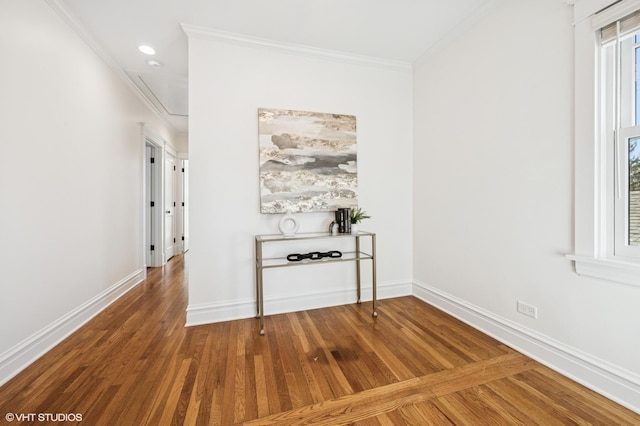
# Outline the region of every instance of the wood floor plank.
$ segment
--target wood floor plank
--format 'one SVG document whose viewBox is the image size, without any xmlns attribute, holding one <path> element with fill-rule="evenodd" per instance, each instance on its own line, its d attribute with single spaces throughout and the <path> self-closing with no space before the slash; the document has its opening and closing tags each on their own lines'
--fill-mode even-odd
<svg viewBox="0 0 640 426">
<path fill-rule="evenodd" d="M 238 328 L 238 322 L 232 322 L 229 337 L 229 344 L 226 351 L 222 350 L 225 354 L 225 361 L 223 371 L 225 371 L 224 378 L 221 383 L 221 389 L 223 394 L 223 398 L 221 406 L 220 420 L 220 424 L 231 424 L 235 422 L 237 409 L 236 411 L 234 395 L 236 394 L 236 373 L 237 351 L 236 347 Z"/>
<path fill-rule="evenodd" d="M 267 416 L 270 412 L 268 398 L 264 398 L 270 393 L 267 387 L 266 380 L 264 363 L 262 355 L 256 355 L 254 358 L 255 384 L 257 399 L 258 417 L 262 417 Z M 259 397 L 264 395 L 265 397 Z"/>
<path fill-rule="evenodd" d="M 371 316 L 370 304 L 353 304 L 265 317 L 267 334 L 260 337 L 256 318 L 186 328 L 187 278 L 185 256 L 176 256 L 165 267 L 148 269 L 148 278 L 0 388 L 0 408 L 6 412 L 81 413 L 84 423 L 94 425 L 138 425 L 325 424 L 389 425 L 404 424 L 436 425 L 459 424 L 594 424 L 639 425 L 639 415 L 543 366 L 414 297 L 379 300 L 377 319 Z"/>
</svg>

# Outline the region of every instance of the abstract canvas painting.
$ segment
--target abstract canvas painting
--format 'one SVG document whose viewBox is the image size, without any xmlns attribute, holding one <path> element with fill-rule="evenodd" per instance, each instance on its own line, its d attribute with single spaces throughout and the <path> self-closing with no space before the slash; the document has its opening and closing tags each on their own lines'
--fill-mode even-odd
<svg viewBox="0 0 640 426">
<path fill-rule="evenodd" d="M 332 211 L 339 207 L 357 207 L 357 164 L 356 117 L 351 115 L 298 111 L 279 109 L 258 109 L 259 125 L 260 181 L 261 213 Z"/>
</svg>

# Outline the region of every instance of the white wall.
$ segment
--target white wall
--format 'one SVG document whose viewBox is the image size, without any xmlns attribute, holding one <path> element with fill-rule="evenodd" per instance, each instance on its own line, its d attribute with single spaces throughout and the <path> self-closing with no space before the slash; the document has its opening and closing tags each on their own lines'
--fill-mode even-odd
<svg viewBox="0 0 640 426">
<path fill-rule="evenodd" d="M 0 94 L 0 155 L 3 165 L 0 169 L 0 228 L 3 242 L 0 246 L 0 384 L 92 313 L 101 302 L 108 301 L 116 285 L 132 285 L 145 274 L 142 252 L 142 133 L 138 122 L 146 122 L 170 142 L 171 134 L 131 91 L 76 34 L 44 0 L 26 1 L 4 1 L 0 21 Z"/>
<path fill-rule="evenodd" d="M 537 344 L 561 355 L 553 361 L 547 352 L 531 347 L 529 352 L 581 380 L 595 380 L 579 374 L 591 368 L 607 380 L 589 384 L 630 406 L 640 407 L 640 288 L 579 277 L 563 254 L 573 252 L 573 149 L 573 48 L 572 9 L 559 0 L 501 1 L 485 18 L 415 69 L 414 153 L 414 279 L 417 293 L 499 336 L 534 336 Z M 538 319 L 532 319 L 515 312 L 518 299 L 538 307 Z M 584 371 L 563 364 L 562 357 L 584 365 Z M 513 341 L 526 349 L 529 343 Z"/>
<path fill-rule="evenodd" d="M 189 41 L 190 116 L 191 232 L 188 324 L 253 316 L 255 312 L 254 234 L 277 233 L 280 215 L 260 214 L 259 203 L 257 110 L 261 107 L 352 114 L 357 118 L 359 203 L 374 218 L 364 221 L 360 228 L 378 233 L 378 284 L 381 297 L 409 293 L 412 273 L 411 256 L 412 75 L 409 67 L 392 67 L 358 64 L 251 45 L 238 45 L 222 40 L 192 35 Z M 265 271 L 265 305 L 267 314 L 355 301 L 354 264 L 341 264 Z M 332 219 L 330 213 L 299 213 L 300 232 L 325 231 Z M 369 265 L 366 261 L 364 285 L 370 287 Z M 295 246 L 293 252 L 303 252 L 303 246 Z M 371 298 L 371 291 L 365 291 L 363 299 Z"/>
</svg>

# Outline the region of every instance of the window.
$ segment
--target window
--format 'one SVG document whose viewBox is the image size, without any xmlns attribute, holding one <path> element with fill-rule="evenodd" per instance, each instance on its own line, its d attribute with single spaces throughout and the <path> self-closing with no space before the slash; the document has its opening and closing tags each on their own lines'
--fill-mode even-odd
<svg viewBox="0 0 640 426">
<path fill-rule="evenodd" d="M 574 261 L 576 273 L 622 283 L 640 286 L 640 0 L 593 0 L 589 2 L 576 2 L 574 7 L 575 57 L 575 252 L 567 257 Z"/>
<path fill-rule="evenodd" d="M 606 252 L 609 257 L 622 257 L 640 260 L 640 206 L 639 202 L 640 156 L 640 81 L 639 77 L 640 39 L 640 13 L 635 13 L 610 23 L 600 30 L 600 109 L 600 140 L 596 142 L 601 148 L 606 183 L 604 187 L 606 208 L 604 213 L 608 231 Z"/>
</svg>

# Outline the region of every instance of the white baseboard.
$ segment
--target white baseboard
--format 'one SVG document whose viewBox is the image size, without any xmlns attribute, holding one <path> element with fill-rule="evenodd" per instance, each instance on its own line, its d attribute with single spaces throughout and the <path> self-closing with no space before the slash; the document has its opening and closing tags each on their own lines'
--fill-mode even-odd
<svg viewBox="0 0 640 426">
<path fill-rule="evenodd" d="M 142 267 L 86 302 L 0 355 L 0 386 L 8 381 L 91 319 L 119 298 L 146 278 L 146 267 Z"/>
<path fill-rule="evenodd" d="M 496 315 L 423 283 L 414 282 L 413 289 L 414 296 L 430 304 L 541 363 L 633 411 L 640 413 L 640 377 L 636 374 L 585 353 L 505 318 Z"/>
<path fill-rule="evenodd" d="M 264 307 L 265 315 L 269 315 L 334 306 L 349 304 L 355 302 L 355 289 L 330 292 L 322 292 L 289 297 L 283 297 L 265 298 Z M 186 326 L 192 326 L 255 317 L 256 313 L 256 302 L 254 298 L 246 300 L 225 301 L 213 304 L 188 305 L 187 310 Z M 377 290 L 377 298 L 381 299 L 411 295 L 412 283 L 389 283 L 387 284 L 379 284 Z M 362 302 L 371 301 L 371 285 L 362 285 Z"/>
</svg>

